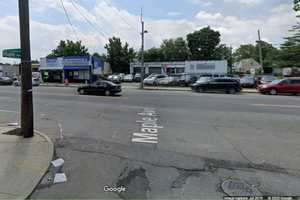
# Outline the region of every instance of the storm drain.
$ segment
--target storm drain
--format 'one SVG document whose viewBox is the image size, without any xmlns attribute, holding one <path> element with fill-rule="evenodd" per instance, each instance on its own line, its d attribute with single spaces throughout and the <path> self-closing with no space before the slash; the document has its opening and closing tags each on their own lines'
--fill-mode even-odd
<svg viewBox="0 0 300 200">
<path fill-rule="evenodd" d="M 242 197 L 240 196 L 247 197 L 258 196 L 262 196 L 261 192 L 256 188 L 240 180 L 229 179 L 225 181 L 224 181 L 221 186 L 225 194 L 226 193 L 228 196 L 233 197 Z"/>
</svg>

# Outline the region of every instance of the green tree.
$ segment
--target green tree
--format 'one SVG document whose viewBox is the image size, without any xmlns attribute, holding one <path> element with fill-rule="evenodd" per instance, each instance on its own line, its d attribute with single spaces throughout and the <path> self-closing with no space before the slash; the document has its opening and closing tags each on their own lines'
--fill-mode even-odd
<svg viewBox="0 0 300 200">
<path fill-rule="evenodd" d="M 202 29 L 198 31 L 196 31 L 187 35 L 188 46 L 190 50 L 191 54 L 191 59 L 196 60 L 211 60 L 216 59 L 215 57 L 218 46 L 220 42 L 220 33 L 217 31 L 215 31 L 208 26 L 208 27 Z"/>
<path fill-rule="evenodd" d="M 246 45 L 241 45 L 234 53 L 233 55 L 235 62 L 238 62 L 244 59 L 248 59 L 251 58 L 256 59 L 257 56 L 256 49 L 255 45 L 249 44 L 244 44 Z"/>
<path fill-rule="evenodd" d="M 57 57 L 64 56 L 87 56 L 89 55 L 88 48 L 87 48 L 83 45 L 81 41 L 74 42 L 69 40 L 65 41 L 60 41 L 60 42 L 56 49 L 52 50 L 51 54 L 48 55 L 48 57 L 52 57 L 53 56 Z"/>
<path fill-rule="evenodd" d="M 278 67 L 278 63 L 277 61 L 279 54 L 279 50 L 276 48 L 271 44 L 264 41 L 261 41 L 262 53 L 263 60 L 263 64 L 264 68 L 271 68 Z M 259 62 L 259 46 L 257 43 L 256 47 L 256 51 L 254 59 L 258 62 Z"/>
<path fill-rule="evenodd" d="M 104 53 L 100 55 L 100 54 L 96 52 L 97 53 L 95 53 L 91 56 L 96 57 L 102 59 L 104 61 L 106 61 L 107 55 L 106 57 L 106 53 L 105 55 Z"/>
<path fill-rule="evenodd" d="M 294 10 L 296 11 L 300 11 L 300 0 L 294 0 Z"/>
<path fill-rule="evenodd" d="M 244 59 L 248 59 L 251 58 L 257 61 L 258 62 L 260 62 L 259 53 L 259 47 L 257 43 L 256 45 L 250 44 L 245 44 L 247 45 L 242 45 L 235 51 L 233 55 L 235 63 L 236 62 L 238 62 Z M 262 52 L 263 62 L 264 67 L 271 68 L 271 67 L 275 67 L 277 66 L 277 62 L 276 61 L 280 51 L 271 44 L 264 41 L 261 41 Z"/>
<path fill-rule="evenodd" d="M 188 59 L 189 57 L 189 49 L 186 42 L 183 38 L 180 37 L 180 38 L 164 40 L 160 48 L 163 58 L 164 61 L 184 61 Z"/>
<path fill-rule="evenodd" d="M 130 69 L 130 62 L 136 57 L 136 53 L 133 48 L 130 48 L 128 43 L 127 42 L 123 45 L 120 38 L 118 38 L 114 37 L 109 39 L 109 43 L 104 46 L 107 51 L 106 61 L 110 63 L 113 73 L 129 73 Z"/>
<path fill-rule="evenodd" d="M 232 66 L 233 65 L 233 61 L 232 48 L 225 45 L 226 44 L 222 44 L 218 46 L 216 50 L 215 55 L 214 54 L 215 59 L 220 60 L 227 60 L 228 62 L 228 66 Z"/>
<path fill-rule="evenodd" d="M 144 61 L 147 62 L 159 62 L 164 60 L 162 52 L 160 48 L 151 48 L 144 52 Z"/>
<path fill-rule="evenodd" d="M 283 67 L 296 67 L 300 68 L 300 24 L 299 22 L 294 26 L 293 27 L 291 31 L 290 29 L 291 36 L 285 38 L 285 42 L 281 45 L 281 50 L 278 58 L 280 66 Z M 296 11 L 300 11 L 300 0 L 294 0 L 294 10 Z M 300 18 L 299 14 L 296 18 Z"/>
</svg>

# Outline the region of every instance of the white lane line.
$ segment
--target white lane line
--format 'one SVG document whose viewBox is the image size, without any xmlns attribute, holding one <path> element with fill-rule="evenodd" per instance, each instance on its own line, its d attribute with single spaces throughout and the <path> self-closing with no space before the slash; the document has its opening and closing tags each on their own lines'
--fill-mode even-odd
<svg viewBox="0 0 300 200">
<path fill-rule="evenodd" d="M 294 105 L 280 105 L 266 104 L 252 104 L 252 106 L 267 107 L 271 107 L 286 108 L 296 108 L 300 109 L 300 106 Z"/>
<path fill-rule="evenodd" d="M 19 113 L 16 111 L 4 110 L 0 110 L 0 112 L 13 113 Z"/>
</svg>

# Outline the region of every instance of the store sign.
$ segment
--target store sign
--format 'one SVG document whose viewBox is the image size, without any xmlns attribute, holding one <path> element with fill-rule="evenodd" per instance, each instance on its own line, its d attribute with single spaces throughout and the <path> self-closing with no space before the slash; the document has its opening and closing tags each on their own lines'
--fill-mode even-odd
<svg viewBox="0 0 300 200">
<path fill-rule="evenodd" d="M 65 57 L 64 56 L 63 63 L 65 67 L 88 67 L 90 65 L 90 61 L 89 57 L 85 57 L 86 56 L 82 57 Z"/>
</svg>

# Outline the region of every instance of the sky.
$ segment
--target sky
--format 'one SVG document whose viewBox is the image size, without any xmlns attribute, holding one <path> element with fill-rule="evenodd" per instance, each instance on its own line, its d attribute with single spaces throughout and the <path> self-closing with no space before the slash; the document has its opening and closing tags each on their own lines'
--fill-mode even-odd
<svg viewBox="0 0 300 200">
<path fill-rule="evenodd" d="M 184 37 L 189 33 L 207 26 L 221 32 L 221 42 L 229 46 L 237 48 L 242 44 L 256 43 L 257 37 L 257 30 L 261 29 L 262 39 L 273 44 L 277 47 L 283 42 L 283 38 L 287 36 L 288 32 L 297 21 L 296 14 L 292 9 L 293 5 L 293 0 L 164 0 L 50 0 L 29 0 L 30 6 L 31 41 L 32 59 L 38 59 L 47 55 L 55 48 L 60 40 L 81 40 L 83 44 L 87 46 L 91 52 L 105 53 L 104 45 L 106 44 L 109 38 L 114 36 L 119 37 L 137 50 L 141 47 L 141 42 L 140 34 L 141 30 L 140 17 L 141 8 L 143 8 L 145 27 L 148 32 L 145 37 L 145 48 L 159 47 L 163 39 L 167 39 L 179 37 Z M 0 50 L 11 48 L 16 48 L 20 47 L 19 36 L 18 0 L 0 0 Z M 74 28 L 69 24 L 62 7 L 61 1 L 63 2 Z M 0 62 L 6 62 L 15 63 L 19 62 L 18 60 L 3 58 L 1 54 Z"/>
</svg>

